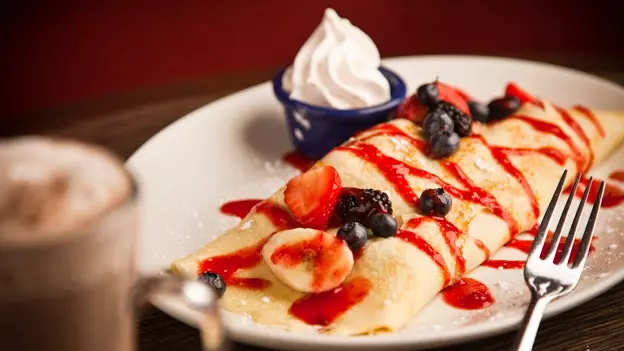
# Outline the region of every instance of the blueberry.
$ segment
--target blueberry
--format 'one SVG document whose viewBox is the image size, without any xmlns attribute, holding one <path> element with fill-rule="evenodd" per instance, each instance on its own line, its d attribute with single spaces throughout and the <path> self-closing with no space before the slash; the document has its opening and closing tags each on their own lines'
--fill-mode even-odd
<svg viewBox="0 0 624 351">
<path fill-rule="evenodd" d="M 437 189 L 427 189 L 422 192 L 420 199 L 420 207 L 423 214 L 436 216 L 443 217 L 450 212 L 452 204 L 452 199 L 449 194 L 445 192 L 441 187 Z"/>
<path fill-rule="evenodd" d="M 429 140 L 429 155 L 434 158 L 443 158 L 448 157 L 452 155 L 459 149 L 460 143 L 460 138 L 456 132 L 446 130 L 442 130 L 432 136 Z"/>
<path fill-rule="evenodd" d="M 501 119 L 506 117 L 516 112 L 521 106 L 521 102 L 516 98 L 512 96 L 504 96 L 506 97 L 497 98 L 491 101 L 488 105 L 489 112 L 488 117 L 488 121 L 492 121 Z"/>
<path fill-rule="evenodd" d="M 429 112 L 425 118 L 423 122 L 423 129 L 426 137 L 429 138 L 438 132 L 442 130 L 447 130 L 451 131 L 454 130 L 454 124 L 453 120 L 449 115 L 442 111 L 438 109 L 434 109 Z"/>
<path fill-rule="evenodd" d="M 369 226 L 374 235 L 380 237 L 386 238 L 394 236 L 397 232 L 398 228 L 398 224 L 392 215 L 382 212 L 378 212 L 370 217 L 369 222 Z"/>
<path fill-rule="evenodd" d="M 345 223 L 337 232 L 337 237 L 342 238 L 347 244 L 352 251 L 358 250 L 364 246 L 367 241 L 368 237 L 368 231 L 365 226 L 358 222 L 353 221 Z"/>
<path fill-rule="evenodd" d="M 473 119 L 483 123 L 486 123 L 488 120 L 489 110 L 488 106 L 479 102 L 475 101 L 469 101 L 468 104 L 469 110 L 471 114 Z"/>
<path fill-rule="evenodd" d="M 439 91 L 435 84 L 429 83 L 420 86 L 417 90 L 417 97 L 420 104 L 424 106 L 431 107 L 429 108 L 435 107 L 438 102 L 439 96 Z"/>
<path fill-rule="evenodd" d="M 216 273 L 210 272 L 208 271 L 201 274 L 198 278 L 198 280 L 204 283 L 213 288 L 216 293 L 218 297 L 222 297 L 226 290 L 226 284 L 222 276 Z"/>
</svg>

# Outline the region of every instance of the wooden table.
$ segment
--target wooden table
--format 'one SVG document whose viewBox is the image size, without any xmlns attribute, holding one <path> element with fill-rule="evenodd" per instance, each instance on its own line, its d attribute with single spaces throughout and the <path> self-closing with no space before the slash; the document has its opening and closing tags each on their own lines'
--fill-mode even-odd
<svg viewBox="0 0 624 351">
<path fill-rule="evenodd" d="M 0 126 L 0 138 L 24 134 L 47 134 L 77 138 L 97 143 L 108 147 L 127 158 L 140 146 L 158 131 L 185 114 L 219 97 L 255 83 L 268 79 L 273 71 L 266 71 L 227 76 L 102 98 L 23 118 Z M 542 324 L 534 350 L 596 351 L 603 350 L 615 351 L 624 349 L 624 284 L 620 284 L 607 292 L 583 305 Z M 143 314 L 140 324 L 140 351 L 182 351 L 201 350 L 197 331 L 154 309 Z M 441 349 L 446 351 L 491 350 L 506 350 L 515 334 L 509 333 L 458 346 Z M 624 84 L 624 71 L 595 71 L 593 72 Z M 234 351 L 258 351 L 263 349 L 235 343 Z"/>
</svg>

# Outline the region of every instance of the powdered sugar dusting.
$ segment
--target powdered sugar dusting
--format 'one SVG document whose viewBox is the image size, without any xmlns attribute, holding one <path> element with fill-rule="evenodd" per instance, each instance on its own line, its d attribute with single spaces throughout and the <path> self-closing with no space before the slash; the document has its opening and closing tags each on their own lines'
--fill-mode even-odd
<svg viewBox="0 0 624 351">
<path fill-rule="evenodd" d="M 421 333 L 439 333 L 443 335 L 452 331 L 479 324 L 488 327 L 497 323 L 506 323 L 511 318 L 515 318 L 523 313 L 529 301 L 530 293 L 524 282 L 521 269 L 493 269 L 489 267 L 479 267 L 468 274 L 488 286 L 495 302 L 492 306 L 481 310 L 464 310 L 449 308 L 439 295 L 435 298 L 403 329 L 397 332 L 406 334 Z M 603 209 L 599 217 L 596 229 L 596 250 L 590 257 L 578 287 L 572 294 L 582 293 L 587 287 L 599 284 L 601 279 L 613 279 L 624 266 L 624 227 L 624 208 Z M 249 178 L 250 183 L 243 183 L 232 188 L 224 200 L 247 198 L 265 198 L 281 187 L 293 176 L 300 173 L 276 157 L 268 162 L 265 157 L 260 156 L 252 160 L 255 174 Z M 420 162 L 419 157 L 424 157 L 423 164 L 433 162 L 419 152 L 410 152 L 411 148 L 404 139 L 390 137 L 386 146 L 390 152 L 405 153 L 413 163 Z M 497 253 L 493 253 L 492 258 L 506 260 L 523 260 L 527 255 L 512 249 L 504 249 Z M 476 168 L 485 172 L 499 172 L 489 158 L 476 157 L 473 161 Z M 389 297 L 381 301 L 381 307 L 393 308 L 396 297 Z M 258 303 L 272 303 L 277 301 L 271 295 L 259 297 Z M 253 229 L 253 221 L 242 221 L 239 228 L 246 230 Z M 393 282 L 389 289 L 399 291 L 406 286 L 401 282 Z M 206 229 L 215 225 L 200 214 L 200 218 L 205 220 Z M 391 196 L 397 196 L 394 188 L 383 189 Z M 588 215 L 584 213 L 580 226 L 584 227 Z M 407 175 L 409 170 L 398 168 L 398 172 Z M 554 302 L 563 303 L 566 297 Z M 563 203 L 555 215 L 557 219 Z M 306 132 L 302 127 L 298 132 Z M 247 301 L 240 301 L 241 306 Z M 560 202 L 565 202 L 565 196 Z"/>
<path fill-rule="evenodd" d="M 478 156 L 477 156 L 474 161 L 475 166 L 479 169 L 490 173 L 494 171 L 494 168 L 486 163 L 483 159 Z"/>
<path fill-rule="evenodd" d="M 252 226 L 254 222 L 254 220 L 252 219 L 248 219 L 250 220 L 247 220 L 242 223 L 241 224 L 240 228 L 243 230 L 249 230 Z"/>
<path fill-rule="evenodd" d="M 388 139 L 393 143 L 395 151 L 404 152 L 409 150 L 408 148 L 409 142 L 403 138 L 391 137 Z"/>
</svg>

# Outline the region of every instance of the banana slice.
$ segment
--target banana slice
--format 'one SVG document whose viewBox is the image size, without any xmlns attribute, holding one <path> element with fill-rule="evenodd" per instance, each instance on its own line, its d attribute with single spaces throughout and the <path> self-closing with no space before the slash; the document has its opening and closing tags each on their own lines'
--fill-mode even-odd
<svg viewBox="0 0 624 351">
<path fill-rule="evenodd" d="M 344 241 L 326 232 L 313 229 L 297 228 L 279 232 L 273 235 L 264 246 L 262 252 L 264 260 L 278 278 L 285 284 L 297 291 L 309 293 L 317 293 L 330 290 L 339 286 L 346 278 L 352 270 L 354 263 L 353 254 Z"/>
</svg>

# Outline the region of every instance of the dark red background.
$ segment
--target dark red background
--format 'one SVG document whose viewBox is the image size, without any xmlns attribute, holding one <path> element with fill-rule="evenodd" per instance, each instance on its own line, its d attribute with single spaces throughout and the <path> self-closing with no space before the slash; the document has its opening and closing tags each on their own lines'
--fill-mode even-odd
<svg viewBox="0 0 624 351">
<path fill-rule="evenodd" d="M 369 34 L 377 44 L 383 56 L 437 53 L 470 53 L 538 58 L 545 57 L 623 57 L 621 16 L 623 8 L 617 1 L 551 1 L 529 0 L 522 1 L 396 0 L 286 1 L 236 1 L 220 0 L 188 1 L 132 1 L 120 2 L 66 1 L 21 1 L 2 5 L 1 32 L 2 54 L 0 63 L 3 109 L 0 118 L 13 118 L 77 101 L 115 93 L 209 77 L 214 74 L 245 70 L 275 68 L 290 62 L 298 49 L 319 22 L 325 7 L 331 6 Z"/>
</svg>

